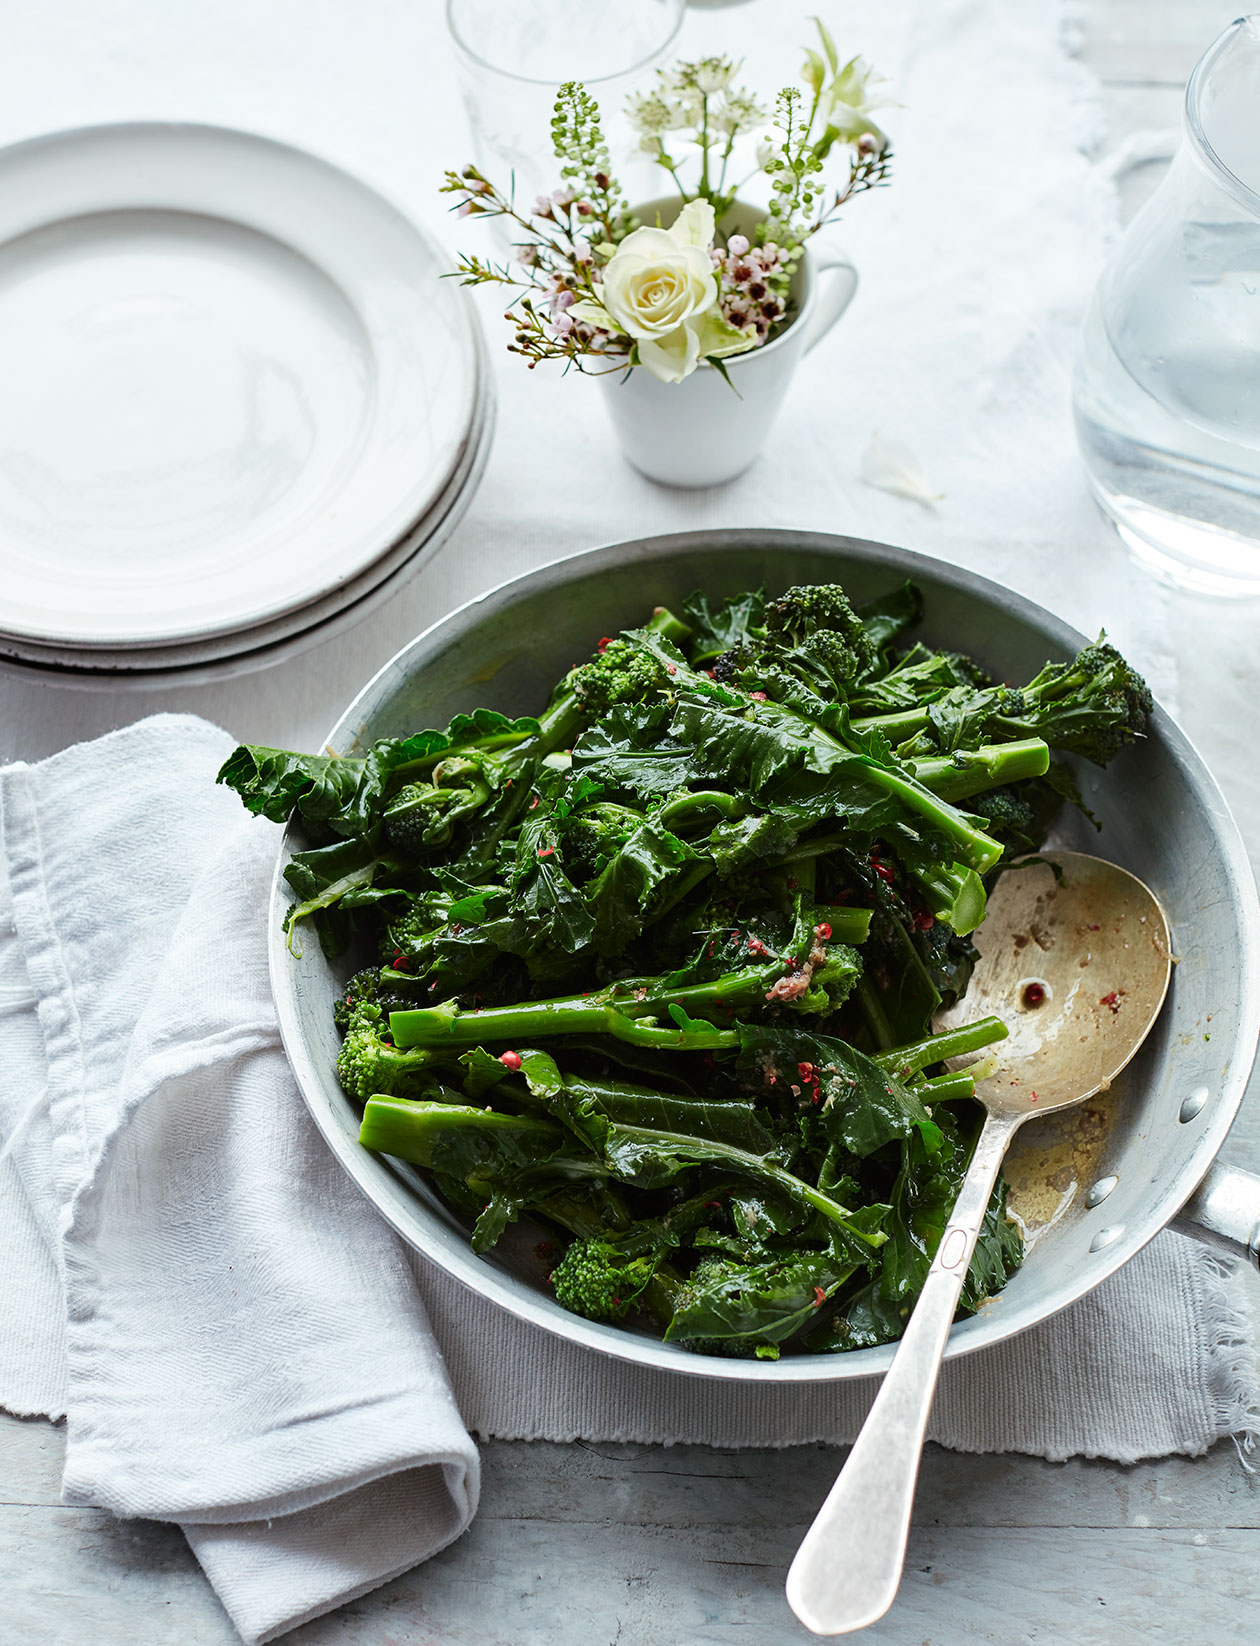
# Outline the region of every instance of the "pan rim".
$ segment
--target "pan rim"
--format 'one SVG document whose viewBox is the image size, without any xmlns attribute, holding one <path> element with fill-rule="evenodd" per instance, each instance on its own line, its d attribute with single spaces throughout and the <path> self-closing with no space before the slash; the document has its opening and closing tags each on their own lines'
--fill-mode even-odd
<svg viewBox="0 0 1260 1646">
<path fill-rule="evenodd" d="M 818 1384 L 883 1374 L 896 1352 L 896 1343 L 834 1355 L 802 1355 L 771 1362 L 689 1354 L 667 1344 L 569 1314 L 523 1281 L 475 1256 L 462 1235 L 462 1245 L 428 1228 L 428 1239 L 418 1239 L 416 1225 L 430 1214 L 386 1163 L 347 1141 L 301 1034 L 280 920 L 291 896 L 281 874 L 291 848 L 291 824 L 281 838 L 268 908 L 271 976 L 283 1043 L 311 1116 L 353 1181 L 404 1240 L 428 1260 L 506 1312 L 569 1343 L 660 1371 L 734 1383 Z M 329 734 L 326 747 L 351 747 L 363 722 L 362 710 L 393 677 L 440 641 L 451 642 L 471 627 L 508 611 L 517 599 L 562 586 L 630 556 L 643 565 L 690 552 L 744 548 L 785 549 L 864 561 L 907 577 L 924 576 L 1023 620 L 1069 651 L 1088 644 L 1086 636 L 1035 602 L 992 579 L 927 554 L 865 538 L 787 528 L 729 527 L 620 540 L 556 558 L 474 596 L 415 636 L 366 683 Z M 1260 1036 L 1260 899 L 1238 827 L 1207 765 L 1172 717 L 1157 703 L 1151 724 L 1194 790 L 1210 804 L 1221 861 L 1246 939 L 1239 960 L 1240 1021 L 1228 1070 L 1190 1156 L 1145 1218 L 1134 1221 L 1101 1253 L 1089 1273 L 1056 1285 L 1030 1318 L 1003 1317 L 1000 1293 L 993 1305 L 953 1328 L 944 1354 L 951 1360 L 995 1345 L 1050 1318 L 1092 1291 L 1131 1259 L 1178 1214 L 1218 1153 L 1244 1095 Z"/>
</svg>

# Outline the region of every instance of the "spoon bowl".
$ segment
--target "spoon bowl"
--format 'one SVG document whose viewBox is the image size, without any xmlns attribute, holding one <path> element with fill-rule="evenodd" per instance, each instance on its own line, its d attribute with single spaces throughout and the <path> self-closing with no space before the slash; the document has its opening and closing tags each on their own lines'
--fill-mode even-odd
<svg viewBox="0 0 1260 1646">
<path fill-rule="evenodd" d="M 1054 852 L 1014 863 L 998 881 L 975 939 L 980 955 L 964 1000 L 937 1017 L 938 1030 L 991 1014 L 1002 1018 L 1011 1032 L 977 1068 L 976 1097 L 988 1111 L 983 1129 L 897 1354 L 839 1477 L 797 1553 L 787 1579 L 787 1599 L 802 1622 L 818 1635 L 839 1635 L 866 1627 L 887 1612 L 899 1587 L 922 1448 L 940 1364 L 980 1226 L 1009 1143 L 1025 1119 L 1079 1103 L 1105 1089 L 1136 1054 L 1159 1014 L 1168 989 L 1173 957 L 1167 919 L 1150 889 L 1128 871 L 1085 854 Z"/>
<path fill-rule="evenodd" d="M 938 1016 L 935 1027 L 943 1030 L 991 1013 L 1006 1022 L 1010 1037 L 996 1048 L 997 1070 L 977 1083 L 976 1097 L 989 1110 L 1042 1113 L 1076 1104 L 1106 1089 L 1139 1050 L 1161 1009 L 1170 981 L 1173 958 L 1167 918 L 1150 890 L 1130 872 L 1090 855 L 1057 851 L 1016 862 L 1000 877 L 975 940 L 980 956 L 964 999 Z"/>
</svg>

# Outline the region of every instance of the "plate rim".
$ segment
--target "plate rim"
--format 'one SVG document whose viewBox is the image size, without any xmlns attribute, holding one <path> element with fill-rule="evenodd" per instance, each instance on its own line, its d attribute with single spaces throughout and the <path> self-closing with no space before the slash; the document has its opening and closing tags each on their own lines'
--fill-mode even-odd
<svg viewBox="0 0 1260 1646">
<path fill-rule="evenodd" d="M 312 606 L 332 605 L 326 616 L 333 616 L 342 590 L 370 577 L 382 559 L 402 564 L 408 556 L 395 553 L 426 514 L 439 508 L 476 440 L 478 421 L 484 418 L 492 386 L 479 317 L 466 292 L 458 291 L 453 309 L 456 339 L 468 384 L 464 398 L 464 426 L 446 465 L 422 498 L 412 498 L 410 521 L 381 535 L 381 544 L 360 556 L 353 571 L 326 577 L 319 589 L 296 599 L 278 596 L 265 610 L 212 623 L 125 637 L 101 634 L 67 637 L 0 615 L 0 639 L 59 649 L 67 653 L 136 653 L 225 640 L 289 619 L 296 620 Z M 0 146 L 0 190 L 8 185 L 7 171 L 37 155 L 69 151 L 106 140 L 150 144 L 168 139 L 234 146 L 253 153 L 266 153 L 298 167 L 368 204 L 375 215 L 427 251 L 438 268 L 450 261 L 443 244 L 381 188 L 317 151 L 250 128 L 193 120 L 140 119 L 96 122 L 38 133 Z M 313 267 L 349 301 L 341 286 L 317 260 L 287 239 L 240 214 L 217 213 L 223 222 L 263 235 Z M 77 214 L 51 214 L 13 235 L 0 234 L 0 251 L 25 234 L 71 222 Z M 353 311 L 371 341 L 377 338 L 357 306 Z M 109 210 L 141 209 L 121 201 Z M 392 574 L 389 568 L 377 574 L 377 582 Z M 291 630 L 307 627 L 294 621 Z"/>
</svg>

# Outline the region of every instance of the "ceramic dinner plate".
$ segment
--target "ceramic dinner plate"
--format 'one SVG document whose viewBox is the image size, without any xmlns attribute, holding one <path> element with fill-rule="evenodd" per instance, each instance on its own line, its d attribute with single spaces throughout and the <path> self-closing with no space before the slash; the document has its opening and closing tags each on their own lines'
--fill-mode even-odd
<svg viewBox="0 0 1260 1646">
<path fill-rule="evenodd" d="M 130 680 L 142 686 L 207 682 L 267 667 L 326 640 L 364 618 L 392 596 L 441 545 L 462 518 L 480 480 L 490 448 L 495 416 L 490 382 L 483 376 L 484 392 L 458 464 L 446 488 L 410 530 L 365 571 L 309 605 L 245 629 L 163 645 L 75 648 L 0 634 L 0 668 L 14 665 L 29 676 L 28 665 L 57 674 L 67 684 L 116 684 Z M 478 337 L 480 368 L 485 374 L 484 343 Z"/>
<path fill-rule="evenodd" d="M 307 154 L 250 134 L 193 125 L 142 124 L 84 129 L 33 140 L 0 152 L 0 548 L 0 633 L 42 648 L 165 648 L 325 614 L 400 564 L 421 523 L 467 469 L 484 394 L 474 316 L 435 244 L 382 198 L 343 172 Z"/>
<path fill-rule="evenodd" d="M 151 690 L 156 687 L 208 685 L 282 663 L 366 620 L 399 592 L 421 563 L 439 548 L 462 518 L 479 481 L 488 454 L 493 422 L 493 403 L 488 398 L 484 415 L 477 419 L 467 455 L 449 489 L 412 535 L 387 553 L 371 570 L 331 597 L 294 614 L 234 634 L 167 647 L 73 650 L 0 636 L 0 675 L 81 689 L 118 690 Z"/>
</svg>

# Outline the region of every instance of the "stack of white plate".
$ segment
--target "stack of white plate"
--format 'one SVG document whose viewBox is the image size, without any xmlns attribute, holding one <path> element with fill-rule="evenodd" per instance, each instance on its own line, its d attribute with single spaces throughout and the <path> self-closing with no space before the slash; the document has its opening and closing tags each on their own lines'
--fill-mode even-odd
<svg viewBox="0 0 1260 1646">
<path fill-rule="evenodd" d="M 0 656 L 6 667 L 92 682 L 195 680 L 242 672 L 282 658 L 361 618 L 397 589 L 454 526 L 484 465 L 493 413 L 490 382 L 476 315 L 438 245 L 367 186 L 311 155 L 250 134 L 196 125 L 138 124 L 66 132 L 0 150 Z"/>
</svg>

